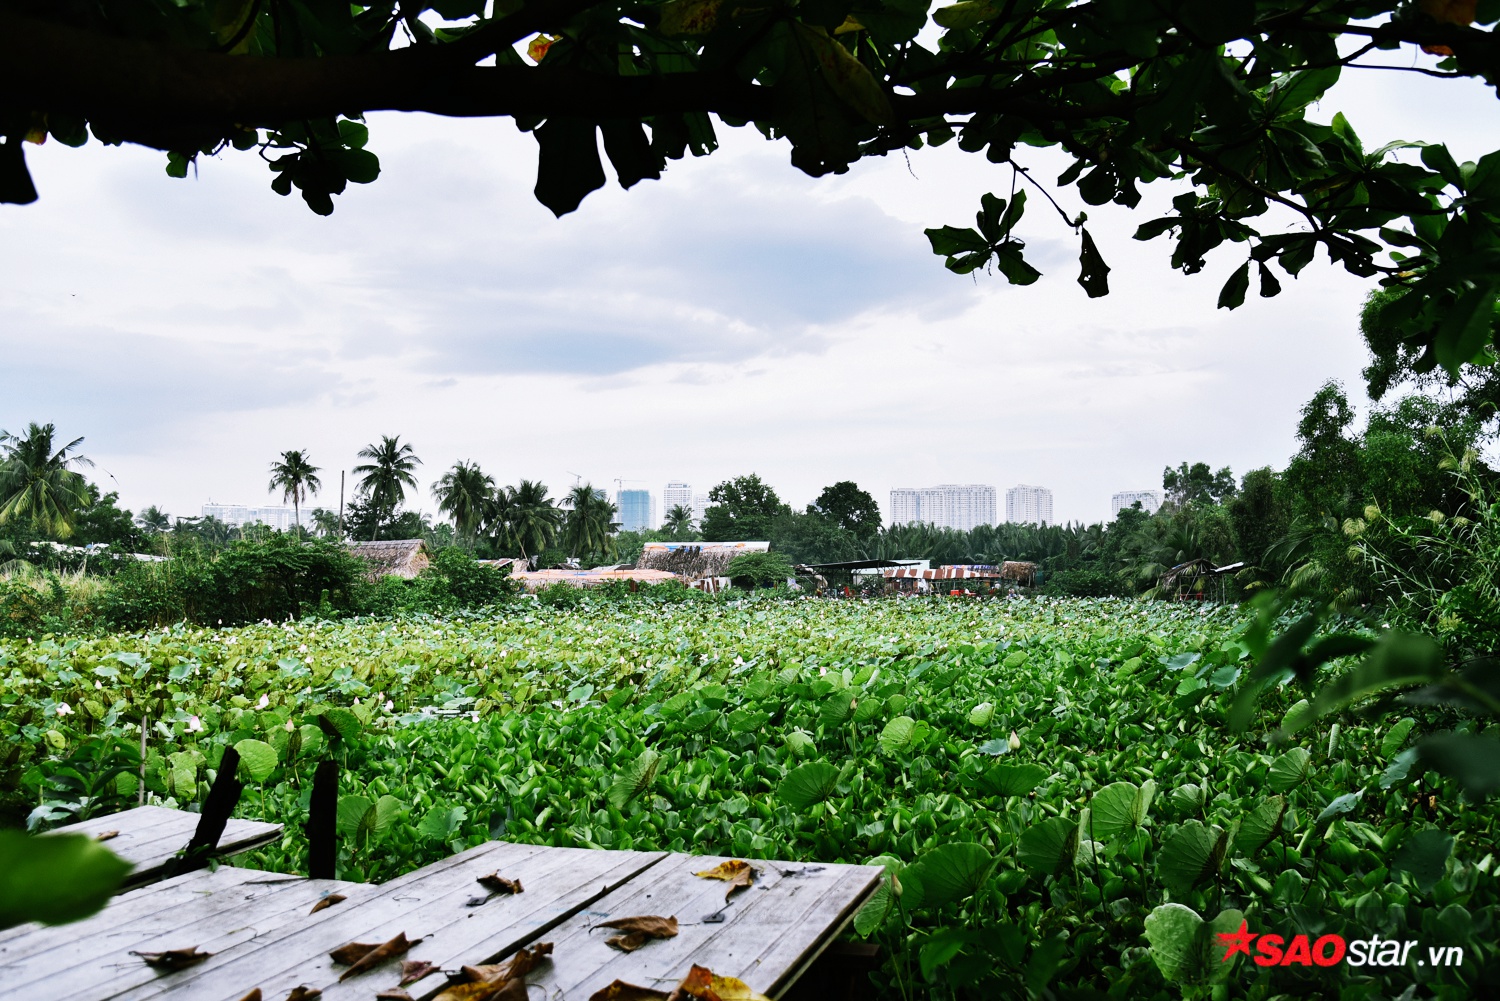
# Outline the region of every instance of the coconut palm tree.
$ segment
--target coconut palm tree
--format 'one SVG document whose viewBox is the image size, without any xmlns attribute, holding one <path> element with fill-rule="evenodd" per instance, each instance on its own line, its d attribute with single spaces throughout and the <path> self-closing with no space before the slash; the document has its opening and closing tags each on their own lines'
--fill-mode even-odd
<svg viewBox="0 0 1500 1001">
<path fill-rule="evenodd" d="M 73 518 L 77 509 L 88 502 L 87 484 L 84 477 L 67 467 L 74 465 L 93 466 L 93 462 L 75 451 L 84 439 L 80 437 L 54 449 L 54 424 L 40 425 L 32 422 L 21 436 L 0 430 L 0 523 L 24 521 L 40 532 L 60 538 L 71 536 Z"/>
<path fill-rule="evenodd" d="M 506 490 L 506 534 L 519 550 L 523 559 L 541 552 L 555 542 L 563 515 L 548 494 L 547 486 L 541 482 L 522 479 L 517 486 Z M 497 499 L 497 510 L 503 507 Z"/>
<path fill-rule="evenodd" d="M 359 478 L 357 488 L 359 495 L 374 507 L 376 514 L 371 542 L 377 537 L 382 519 L 390 519 L 404 499 L 406 487 L 417 489 L 418 485 L 413 472 L 421 462 L 411 445 L 400 443 L 399 436 L 382 436 L 380 443 L 367 445 L 357 456 L 371 461 L 354 467 L 353 471 Z"/>
<path fill-rule="evenodd" d="M 322 486 L 317 474 L 321 470 L 311 465 L 307 452 L 301 449 L 283 452 L 280 460 L 272 463 L 270 469 L 272 476 L 267 489 L 272 492 L 281 491 L 283 500 L 290 499 L 294 507 L 294 522 L 300 530 L 300 504 L 310 494 L 316 494 Z"/>
<path fill-rule="evenodd" d="M 618 508 L 608 500 L 604 492 L 593 488 L 591 484 L 582 484 L 572 488 L 565 502 L 568 509 L 563 530 L 571 556 L 594 554 L 606 555 L 612 551 L 614 541 L 611 533 L 619 526 L 613 520 Z"/>
<path fill-rule="evenodd" d="M 340 533 L 339 519 L 337 514 L 330 510 L 319 507 L 314 509 L 310 513 L 311 522 L 317 534 L 325 538 L 333 539 L 338 537 Z"/>
<path fill-rule="evenodd" d="M 439 511 L 451 515 L 457 535 L 471 547 L 480 527 L 486 520 L 486 505 L 492 502 L 495 486 L 493 478 L 483 473 L 477 463 L 460 461 L 431 486 L 439 502 Z"/>
<path fill-rule="evenodd" d="M 155 505 L 151 505 L 140 512 L 135 518 L 136 525 L 149 535 L 157 535 L 164 534 L 170 531 L 172 527 L 172 520 L 170 515 Z"/>
<path fill-rule="evenodd" d="M 673 506 L 665 515 L 662 527 L 663 532 L 675 539 L 685 537 L 693 531 L 693 515 L 691 509 L 683 505 L 679 504 Z"/>
</svg>

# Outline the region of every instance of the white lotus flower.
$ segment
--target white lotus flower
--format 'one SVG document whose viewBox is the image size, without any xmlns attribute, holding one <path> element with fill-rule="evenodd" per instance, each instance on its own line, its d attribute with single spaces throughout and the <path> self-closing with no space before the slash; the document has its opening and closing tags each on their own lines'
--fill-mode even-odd
<svg viewBox="0 0 1500 1001">
<path fill-rule="evenodd" d="M 256 705 L 257 710 L 263 710 L 269 706 L 269 699 L 268 694 L 262 694 L 262 695 Z"/>
<path fill-rule="evenodd" d="M 71 714 L 75 711 L 65 702 L 61 702 L 57 705 L 56 712 L 58 716 L 63 716 Z"/>
<path fill-rule="evenodd" d="M 200 719 L 197 715 L 190 715 L 186 730 L 187 733 L 194 733 L 203 731 L 204 728 Z"/>
</svg>

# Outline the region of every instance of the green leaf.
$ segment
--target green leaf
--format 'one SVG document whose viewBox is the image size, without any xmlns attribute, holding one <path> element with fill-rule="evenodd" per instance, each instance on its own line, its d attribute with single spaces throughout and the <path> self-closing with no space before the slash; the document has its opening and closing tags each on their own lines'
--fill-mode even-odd
<svg viewBox="0 0 1500 1001">
<path fill-rule="evenodd" d="M 1087 229 L 1081 231 L 1080 274 L 1077 281 L 1084 289 L 1089 298 L 1097 298 L 1109 295 L 1108 274 L 1111 269 L 1103 259 Z"/>
<path fill-rule="evenodd" d="M 1089 807 L 1092 812 L 1092 825 L 1087 834 L 1094 838 L 1109 838 L 1119 834 L 1136 830 L 1143 820 L 1145 807 L 1149 805 L 1149 796 L 1143 801 L 1141 788 L 1130 782 L 1116 782 L 1099 789 L 1091 798 Z"/>
<path fill-rule="evenodd" d="M 968 714 L 968 722 L 972 725 L 978 727 L 987 727 L 995 715 L 995 708 L 992 702 L 981 702 L 970 710 Z"/>
<path fill-rule="evenodd" d="M 1227 848 L 1227 833 L 1217 828 L 1208 828 L 1196 820 L 1189 820 L 1163 844 L 1157 856 L 1157 875 L 1161 882 L 1175 895 L 1182 895 L 1211 878 L 1218 872 Z"/>
<path fill-rule="evenodd" d="M 823 702 L 820 711 L 820 719 L 825 726 L 836 727 L 848 722 L 852 716 L 854 711 L 853 698 L 846 692 L 840 692 L 832 695 Z"/>
<path fill-rule="evenodd" d="M 16 830 L 0 829 L 0 930 L 34 920 L 46 924 L 60 924 L 83 919 L 101 910 L 120 886 L 134 865 L 120 858 L 92 836 L 77 834 L 31 836 Z"/>
<path fill-rule="evenodd" d="M 894 756 L 903 751 L 910 745 L 915 727 L 915 720 L 907 716 L 898 716 L 889 721 L 883 729 L 878 739 L 879 746 L 886 754 Z"/>
<path fill-rule="evenodd" d="M 1233 849 L 1236 855 L 1251 859 L 1280 832 L 1287 805 L 1284 797 L 1279 795 L 1265 799 L 1252 813 L 1243 818 L 1234 836 Z"/>
<path fill-rule="evenodd" d="M 932 13 L 932 20 L 941 27 L 958 30 L 973 27 L 986 21 L 992 20 L 998 15 L 1000 8 L 983 0 L 962 0 L 962 2 L 939 8 Z"/>
<path fill-rule="evenodd" d="M 986 253 L 989 249 L 989 243 L 975 229 L 945 226 L 938 228 L 930 228 L 924 231 L 935 254 L 952 257 L 968 253 Z"/>
<path fill-rule="evenodd" d="M 533 132 L 539 144 L 538 178 L 534 190 L 535 197 L 559 217 L 575 210 L 587 194 L 603 186 L 606 180 L 599 154 L 595 123 L 584 119 L 558 116 L 550 118 Z"/>
<path fill-rule="evenodd" d="M 460 829 L 467 816 L 467 810 L 461 806 L 450 808 L 435 806 L 426 813 L 418 824 L 416 830 L 421 837 L 428 840 L 447 841 Z"/>
<path fill-rule="evenodd" d="M 866 864 L 883 866 L 886 874 L 875 890 L 856 914 L 853 924 L 858 934 L 868 936 L 882 927 L 890 914 L 894 911 L 900 890 L 899 876 L 903 869 L 903 862 L 894 856 L 882 855 L 872 859 Z"/>
<path fill-rule="evenodd" d="M 1299 786 L 1308 774 L 1311 755 L 1306 749 L 1300 747 L 1291 749 L 1276 758 L 1272 763 L 1268 772 L 1267 783 L 1274 791 L 1285 793 Z"/>
<path fill-rule="evenodd" d="M 1247 261 L 1234 271 L 1222 289 L 1217 302 L 1217 308 L 1235 309 L 1243 304 L 1249 285 L 1249 262 Z"/>
<path fill-rule="evenodd" d="M 1442 669 L 1443 655 L 1437 644 L 1425 636 L 1393 632 L 1385 634 L 1363 661 L 1328 684 L 1316 696 L 1314 706 L 1319 716 L 1340 710 L 1351 703 L 1387 689 L 1425 683 Z"/>
<path fill-rule="evenodd" d="M 1465 292 L 1450 309 L 1446 310 L 1436 332 L 1434 347 L 1438 363 L 1452 375 L 1457 377 L 1463 365 L 1476 360 L 1491 341 L 1494 333 L 1494 314 L 1497 292 L 1494 287 L 1481 285 Z"/>
<path fill-rule="evenodd" d="M 922 906 L 936 908 L 972 896 L 984 884 L 994 865 L 994 858 L 984 846 L 971 842 L 945 843 L 922 855 L 910 868 L 923 887 Z"/>
<path fill-rule="evenodd" d="M 235 743 L 234 748 L 240 758 L 240 769 L 256 784 L 264 783 L 270 776 L 278 764 L 278 756 L 275 748 L 263 741 L 255 739 L 243 739 Z"/>
<path fill-rule="evenodd" d="M 1280 728 L 1285 733 L 1289 734 L 1296 733 L 1317 717 L 1308 699 L 1301 699 L 1287 710 L 1281 722 Z"/>
<path fill-rule="evenodd" d="M 1029 828 L 1023 832 L 1017 843 L 1017 862 L 1023 867 L 1048 875 L 1057 876 L 1064 868 L 1073 865 L 1077 847 L 1078 827 L 1076 820 L 1059 817 L 1051 817 Z"/>
<path fill-rule="evenodd" d="M 996 266 L 1004 274 L 1011 284 L 1025 286 L 1032 284 L 1041 278 L 1041 273 L 1024 260 L 1019 244 L 1014 241 L 993 249 Z"/>
<path fill-rule="evenodd" d="M 1411 767 L 1417 761 L 1419 753 L 1417 748 L 1409 748 L 1400 752 L 1392 759 L 1383 772 L 1380 781 L 1381 789 L 1388 789 L 1407 778 Z"/>
<path fill-rule="evenodd" d="M 810 735 L 800 730 L 793 730 L 786 735 L 785 744 L 792 755 L 799 758 L 806 758 L 816 753 L 815 743 Z"/>
<path fill-rule="evenodd" d="M 1174 983 L 1193 985 L 1225 980 L 1234 964 L 1223 960 L 1223 947 L 1217 936 L 1238 930 L 1245 921 L 1243 913 L 1237 910 L 1222 911 L 1211 923 L 1205 923 L 1195 911 L 1179 903 L 1165 903 L 1154 908 L 1144 921 L 1144 930 L 1153 960 L 1165 979 Z"/>
<path fill-rule="evenodd" d="M 827 799 L 833 794 L 839 775 L 838 769 L 825 761 L 811 761 L 801 765 L 787 774 L 778 787 L 778 794 L 782 801 L 797 810 L 802 810 Z"/>
<path fill-rule="evenodd" d="M 383 795 L 376 801 L 371 834 L 382 834 L 388 830 L 393 822 L 397 819 L 405 805 L 397 798 L 390 795 Z"/>
<path fill-rule="evenodd" d="M 1440 733 L 1424 738 L 1415 748 L 1424 766 L 1455 780 L 1468 795 L 1475 799 L 1482 799 L 1500 791 L 1500 741 L 1492 737 L 1457 733 Z"/>
<path fill-rule="evenodd" d="M 1381 740 L 1380 751 L 1383 757 L 1390 758 L 1405 746 L 1408 737 L 1415 724 L 1414 720 L 1406 718 L 1395 724 L 1385 735 Z"/>
<path fill-rule="evenodd" d="M 660 754 L 651 748 L 647 748 L 628 766 L 615 776 L 608 792 L 608 801 L 618 810 L 623 810 L 628 803 L 647 788 L 655 780 L 661 760 Z"/>
<path fill-rule="evenodd" d="M 1427 828 L 1410 834 L 1392 860 L 1391 870 L 1409 872 L 1423 893 L 1428 893 L 1445 874 L 1447 861 L 1453 851 L 1454 839 L 1451 834 L 1435 828 Z"/>
<path fill-rule="evenodd" d="M 329 737 L 338 737 L 349 743 L 356 741 L 362 731 L 362 725 L 358 717 L 350 710 L 340 707 L 326 707 L 318 714 L 318 724 Z"/>
<path fill-rule="evenodd" d="M 357 795 L 340 797 L 338 803 L 336 825 L 340 833 L 360 842 L 374 828 L 376 807 L 374 803 L 366 797 Z"/>
<path fill-rule="evenodd" d="M 1326 830 L 1338 816 L 1351 812 L 1363 795 L 1364 789 L 1355 792 L 1341 795 L 1329 802 L 1318 815 L 1315 821 L 1314 830 L 1320 834 Z"/>
</svg>

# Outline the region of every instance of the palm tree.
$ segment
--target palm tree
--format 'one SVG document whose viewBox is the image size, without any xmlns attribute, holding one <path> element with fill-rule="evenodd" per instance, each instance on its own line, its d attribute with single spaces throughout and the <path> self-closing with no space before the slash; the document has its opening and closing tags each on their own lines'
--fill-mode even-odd
<svg viewBox="0 0 1500 1001">
<path fill-rule="evenodd" d="M 306 452 L 302 450 L 284 451 L 280 460 L 271 464 L 270 469 L 272 476 L 267 490 L 274 492 L 279 489 L 284 500 L 290 499 L 293 503 L 295 524 L 300 529 L 300 504 L 310 494 L 316 494 L 322 486 L 317 474 L 321 470 L 312 466 Z"/>
<path fill-rule="evenodd" d="M 339 534 L 339 518 L 335 512 L 320 507 L 312 510 L 310 517 L 317 534 L 325 538 L 337 538 Z"/>
<path fill-rule="evenodd" d="M 553 543 L 557 536 L 563 514 L 548 495 L 548 490 L 544 483 L 522 479 L 517 486 L 506 490 L 508 514 L 506 522 L 506 533 L 519 550 L 523 559 L 541 552 Z M 497 498 L 497 509 L 501 505 Z"/>
<path fill-rule="evenodd" d="M 404 499 L 406 487 L 416 489 L 418 485 L 414 475 L 415 466 L 422 464 L 411 445 L 399 443 L 399 436 L 382 436 L 380 443 L 368 445 L 358 453 L 358 457 L 372 461 L 355 467 L 353 471 L 359 478 L 357 491 L 376 511 L 375 526 L 371 536 L 371 542 L 377 537 L 382 518 L 391 518 Z"/>
<path fill-rule="evenodd" d="M 564 526 L 564 534 L 570 549 L 570 555 L 576 557 L 581 553 L 607 555 L 613 547 L 612 532 L 616 526 L 613 520 L 617 507 L 608 501 L 603 491 L 596 490 L 590 483 L 573 487 L 565 502 L 568 510 Z"/>
<path fill-rule="evenodd" d="M 54 450 L 53 442 L 55 428 L 53 424 L 39 425 L 32 422 L 21 437 L 0 430 L 0 523 L 22 518 L 40 532 L 63 539 L 71 535 L 73 517 L 77 508 L 87 503 L 87 483 L 84 477 L 68 468 L 71 464 L 93 466 L 92 461 L 74 451 L 84 439 L 79 437 Z"/>
<path fill-rule="evenodd" d="M 693 515 L 691 509 L 683 505 L 679 504 L 673 506 L 666 514 L 662 527 L 663 532 L 675 539 L 684 537 L 693 531 Z"/>
<path fill-rule="evenodd" d="M 135 523 L 146 533 L 152 535 L 164 534 L 170 531 L 172 527 L 172 520 L 170 515 L 154 504 L 142 510 L 135 518 Z"/>
<path fill-rule="evenodd" d="M 458 536 L 472 547 L 475 535 L 486 519 L 486 506 L 492 502 L 495 486 L 493 478 L 483 473 L 477 463 L 460 461 L 431 486 L 439 502 L 439 510 L 451 516 Z"/>
</svg>

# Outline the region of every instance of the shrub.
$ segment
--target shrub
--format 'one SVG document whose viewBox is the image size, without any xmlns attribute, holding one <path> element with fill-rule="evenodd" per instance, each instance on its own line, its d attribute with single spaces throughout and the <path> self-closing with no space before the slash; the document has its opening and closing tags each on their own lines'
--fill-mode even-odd
<svg viewBox="0 0 1500 1001">
<path fill-rule="evenodd" d="M 1048 573 L 1040 590 L 1043 595 L 1065 597 L 1101 597 L 1124 596 L 1125 592 L 1117 578 L 1103 569 L 1095 567 L 1077 567 Z"/>
<path fill-rule="evenodd" d="M 724 571 L 737 586 L 771 587 L 784 582 L 794 574 L 793 567 L 789 559 L 781 553 L 761 552 L 747 552 L 734 557 Z"/>
</svg>

